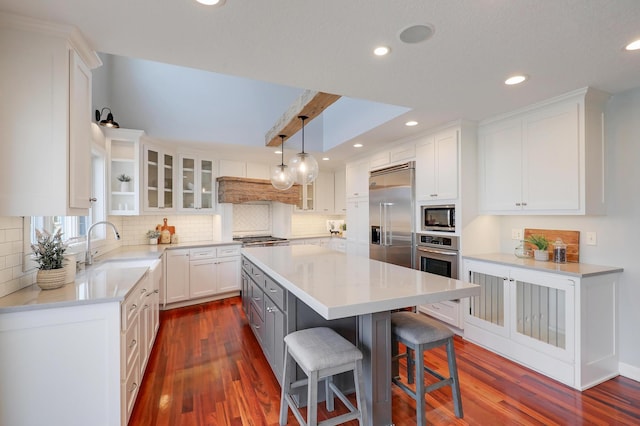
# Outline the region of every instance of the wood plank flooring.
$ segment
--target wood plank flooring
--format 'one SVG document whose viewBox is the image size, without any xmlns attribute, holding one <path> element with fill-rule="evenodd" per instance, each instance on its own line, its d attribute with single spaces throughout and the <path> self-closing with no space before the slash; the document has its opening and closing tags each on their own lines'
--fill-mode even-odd
<svg viewBox="0 0 640 426">
<path fill-rule="evenodd" d="M 161 326 L 129 424 L 133 426 L 167 426 L 278 425 L 280 388 L 267 363 L 241 309 L 240 297 L 160 313 Z M 455 342 L 464 411 L 464 419 L 455 419 L 449 386 L 431 393 L 426 398 L 427 422 L 436 425 L 640 425 L 640 383 L 619 377 L 581 393 L 509 361 L 457 337 Z M 393 420 L 396 426 L 415 425 L 415 401 L 393 386 Z M 425 357 L 426 363 L 442 373 L 447 371 L 445 350 L 435 349 Z M 318 411 L 319 419 L 328 418 L 322 403 Z M 336 399 L 337 413 L 346 411 Z M 289 424 L 296 425 L 295 419 L 289 413 Z"/>
</svg>

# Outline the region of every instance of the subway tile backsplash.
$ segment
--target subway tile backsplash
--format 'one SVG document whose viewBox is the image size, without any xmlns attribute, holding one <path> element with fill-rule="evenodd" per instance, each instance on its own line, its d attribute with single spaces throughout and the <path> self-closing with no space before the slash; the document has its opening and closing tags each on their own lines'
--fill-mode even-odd
<svg viewBox="0 0 640 426">
<path fill-rule="evenodd" d="M 23 245 L 23 219 L 20 217 L 0 217 L 0 297 L 8 294 L 35 283 L 35 271 L 25 272 L 22 271 L 22 258 L 24 250 Z"/>
<path fill-rule="evenodd" d="M 345 220 L 345 215 L 329 215 L 307 214 L 293 214 L 291 223 L 292 231 L 292 236 L 296 237 L 312 235 L 321 235 L 326 234 L 326 236 L 330 236 L 326 223 L 327 220 Z"/>
<path fill-rule="evenodd" d="M 168 219 L 168 225 L 175 227 L 175 232 L 178 236 L 180 243 L 220 239 L 215 235 L 214 228 L 214 215 L 171 215 L 169 216 L 159 215 L 157 216 L 132 216 L 110 217 L 114 222 L 119 221 L 121 225 L 116 224 L 120 230 L 122 246 L 148 244 L 148 240 L 146 236 L 147 231 L 155 229 L 157 225 L 162 225 L 164 216 Z"/>
</svg>

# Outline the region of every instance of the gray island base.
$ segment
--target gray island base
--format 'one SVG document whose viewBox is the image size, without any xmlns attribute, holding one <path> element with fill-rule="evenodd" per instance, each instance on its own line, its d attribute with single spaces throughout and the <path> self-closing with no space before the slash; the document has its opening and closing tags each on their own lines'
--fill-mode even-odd
<svg viewBox="0 0 640 426">
<path fill-rule="evenodd" d="M 282 380 L 284 336 L 293 331 L 322 325 L 330 327 L 356 344 L 364 353 L 365 392 L 370 425 L 393 425 L 391 407 L 391 377 L 392 367 L 390 314 L 392 310 L 478 295 L 480 286 L 378 261 L 313 246 L 297 246 L 242 248 L 242 292 L 243 306 L 255 335 L 278 380 Z M 340 384 L 348 391 L 350 384 L 347 380 Z M 305 396 L 300 394 L 302 404 Z"/>
</svg>

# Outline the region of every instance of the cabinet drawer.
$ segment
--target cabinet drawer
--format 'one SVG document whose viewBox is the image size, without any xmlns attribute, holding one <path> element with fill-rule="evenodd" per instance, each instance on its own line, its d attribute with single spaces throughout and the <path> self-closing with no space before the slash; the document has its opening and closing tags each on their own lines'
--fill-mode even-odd
<svg viewBox="0 0 640 426">
<path fill-rule="evenodd" d="M 126 417 L 127 423 L 133 410 L 140 382 L 139 369 L 134 367 L 127 376 L 125 380 L 121 384 L 121 394 L 125 400 Z M 138 358 L 133 361 L 137 364 Z"/>
<path fill-rule="evenodd" d="M 250 274 L 251 278 L 259 287 L 263 288 L 265 284 L 265 276 L 263 272 L 258 268 L 254 265 L 252 263 Z"/>
<path fill-rule="evenodd" d="M 202 247 L 204 248 L 190 249 L 189 252 L 189 256 L 191 261 L 202 259 L 210 259 L 216 257 L 216 247 Z"/>
<path fill-rule="evenodd" d="M 251 282 L 250 285 L 251 290 L 250 291 L 251 302 L 255 307 L 261 317 L 263 317 L 264 294 L 262 289 L 255 284 L 256 283 Z"/>
<path fill-rule="evenodd" d="M 223 247 L 217 247 L 217 257 L 223 257 L 236 256 L 240 255 L 240 246 L 225 246 Z"/>
<path fill-rule="evenodd" d="M 462 324 L 460 324 L 460 303 L 449 301 L 425 305 L 421 306 L 421 311 L 442 321 L 462 329 Z"/>
<path fill-rule="evenodd" d="M 123 356 L 122 363 L 125 373 L 129 374 L 138 356 L 140 343 L 139 326 L 138 327 L 139 317 L 136 316 L 125 333 L 121 333 L 121 342 L 122 348 L 121 352 Z"/>
<path fill-rule="evenodd" d="M 251 273 L 252 264 L 247 259 L 243 257 L 242 260 L 242 267 L 248 274 L 252 274 Z"/>
<path fill-rule="evenodd" d="M 133 290 L 127 297 L 121 306 L 121 327 L 123 332 L 127 331 L 130 327 L 130 325 L 137 315 L 138 310 L 140 305 L 140 296 L 138 290 L 138 285 Z"/>
<path fill-rule="evenodd" d="M 250 311 L 250 324 L 255 336 L 261 345 L 263 345 L 264 339 L 264 334 L 265 332 L 264 327 L 264 323 L 263 316 L 259 315 L 254 304 L 251 304 Z"/>
<path fill-rule="evenodd" d="M 281 286 L 274 282 L 268 275 L 265 279 L 265 293 L 276 305 L 279 309 L 284 311 L 284 296 L 285 298 L 284 290 Z"/>
</svg>

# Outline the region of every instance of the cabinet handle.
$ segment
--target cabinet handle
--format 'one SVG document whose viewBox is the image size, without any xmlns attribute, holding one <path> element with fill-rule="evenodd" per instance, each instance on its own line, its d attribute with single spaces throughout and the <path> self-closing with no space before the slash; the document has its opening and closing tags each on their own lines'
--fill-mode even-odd
<svg viewBox="0 0 640 426">
<path fill-rule="evenodd" d="M 271 313 L 275 313 L 279 312 L 278 308 L 274 306 L 275 307 L 267 307 L 267 312 Z"/>
<path fill-rule="evenodd" d="M 431 197 L 437 197 L 438 194 L 430 194 Z"/>
<path fill-rule="evenodd" d="M 256 325 L 254 325 L 254 328 L 257 330 L 261 329 L 260 328 L 260 326 Z"/>
<path fill-rule="evenodd" d="M 521 203 L 517 202 L 514 204 L 519 207 L 520 205 L 521 207 Z"/>
<path fill-rule="evenodd" d="M 143 294 L 147 292 L 147 290 L 148 289 L 144 288 L 140 290 L 141 294 Z"/>
<path fill-rule="evenodd" d="M 133 311 L 138 307 L 137 304 L 133 304 L 130 309 L 130 312 Z"/>
<path fill-rule="evenodd" d="M 259 301 L 261 299 L 259 298 L 253 297 L 251 298 L 255 301 Z"/>
<path fill-rule="evenodd" d="M 136 382 L 134 382 L 129 390 L 129 393 L 131 393 L 135 391 L 137 389 L 138 385 Z"/>
<path fill-rule="evenodd" d="M 527 204 L 528 203 L 524 202 L 523 201 L 522 206 L 527 206 Z"/>
<path fill-rule="evenodd" d="M 89 198 L 89 201 L 92 202 L 90 203 L 97 202 L 97 198 L 93 197 Z"/>
<path fill-rule="evenodd" d="M 130 349 L 134 347 L 137 343 L 137 340 L 134 339 L 134 341 L 133 339 L 129 346 Z"/>
<path fill-rule="evenodd" d="M 153 293 L 157 293 L 155 294 L 159 293 L 159 289 L 157 289 L 153 291 L 155 292 Z"/>
<path fill-rule="evenodd" d="M 278 289 L 268 288 L 270 289 L 268 289 L 270 293 L 274 293 L 278 292 Z"/>
<path fill-rule="evenodd" d="M 429 308 L 436 310 L 440 310 L 440 307 L 434 304 L 433 304 L 429 306 L 431 307 Z"/>
</svg>

